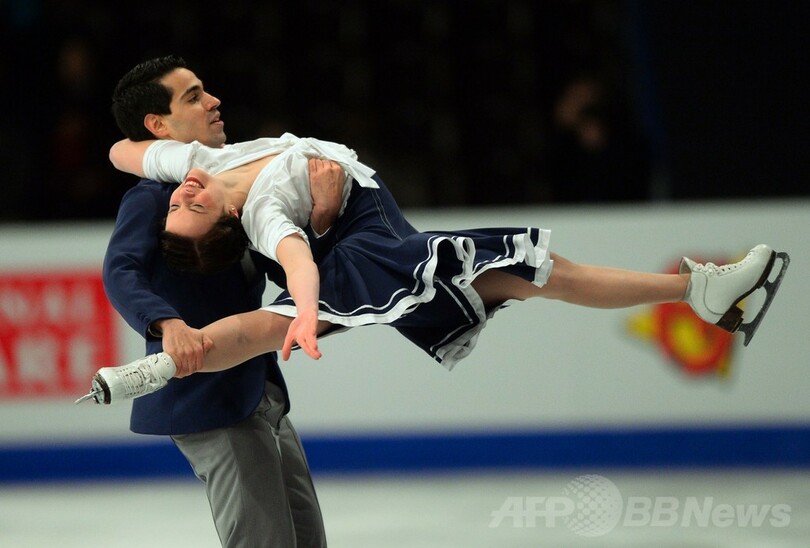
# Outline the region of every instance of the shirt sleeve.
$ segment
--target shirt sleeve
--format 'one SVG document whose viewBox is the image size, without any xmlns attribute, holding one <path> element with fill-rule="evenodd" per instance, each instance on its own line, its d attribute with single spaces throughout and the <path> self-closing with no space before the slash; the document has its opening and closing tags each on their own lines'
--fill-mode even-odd
<svg viewBox="0 0 810 548">
<path fill-rule="evenodd" d="M 306 234 L 302 228 L 308 225 L 313 205 L 309 188 L 308 161 L 304 155 L 297 153 L 291 153 L 274 160 L 282 163 L 279 168 L 269 173 L 264 173 L 256 180 L 243 210 L 242 222 L 254 248 L 264 255 L 277 261 L 277 247 L 282 238 L 292 234 L 298 234 L 308 242 Z"/>
<path fill-rule="evenodd" d="M 182 182 L 190 169 L 196 167 L 213 174 L 234 168 L 282 151 L 288 144 L 280 139 L 264 138 L 256 140 L 238 143 L 215 148 L 204 146 L 201 142 L 184 143 L 168 140 L 160 140 L 151 144 L 144 153 L 143 168 L 146 177 L 157 181 L 170 182 Z"/>
<path fill-rule="evenodd" d="M 143 161 L 143 169 L 146 178 L 164 182 L 182 182 L 191 168 L 196 152 L 202 145 L 196 141 L 188 144 L 169 140 L 160 140 L 153 143 L 145 150 Z"/>
</svg>

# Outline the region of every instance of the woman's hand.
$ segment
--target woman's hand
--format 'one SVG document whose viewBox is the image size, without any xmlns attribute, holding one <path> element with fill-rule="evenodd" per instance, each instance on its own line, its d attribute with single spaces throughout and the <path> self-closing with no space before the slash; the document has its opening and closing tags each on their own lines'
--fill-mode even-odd
<svg viewBox="0 0 810 548">
<path fill-rule="evenodd" d="M 318 360 L 322 355 L 318 349 L 317 340 L 317 328 L 318 322 L 317 311 L 306 311 L 299 314 L 291 323 L 288 329 L 282 349 L 282 360 L 287 361 L 290 357 L 293 345 L 297 343 L 299 347 L 307 353 L 311 358 Z"/>
<path fill-rule="evenodd" d="M 312 359 L 319 359 L 321 355 L 317 348 L 319 277 L 318 269 L 312 258 L 310 248 L 300 235 L 292 234 L 283 238 L 279 243 L 276 250 L 278 261 L 284 269 L 287 280 L 287 289 L 296 306 L 297 316 L 289 326 L 282 349 L 282 358 L 286 361 L 289 357 L 293 344 L 297 343 Z"/>
</svg>

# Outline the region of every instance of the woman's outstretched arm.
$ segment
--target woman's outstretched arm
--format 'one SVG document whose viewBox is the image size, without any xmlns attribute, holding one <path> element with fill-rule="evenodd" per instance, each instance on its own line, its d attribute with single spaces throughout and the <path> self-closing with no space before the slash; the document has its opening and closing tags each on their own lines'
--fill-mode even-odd
<svg viewBox="0 0 810 548">
<path fill-rule="evenodd" d="M 285 271 L 287 282 L 287 288 L 296 306 L 297 316 L 291 323 L 284 339 L 282 350 L 282 359 L 288 360 L 293 344 L 297 343 L 312 359 L 318 359 L 322 356 L 318 350 L 317 339 L 318 317 L 318 301 L 320 289 L 320 281 L 318 269 L 313 260 L 310 249 L 306 241 L 297 234 L 291 234 L 281 239 L 276 250 L 278 261 Z"/>
</svg>

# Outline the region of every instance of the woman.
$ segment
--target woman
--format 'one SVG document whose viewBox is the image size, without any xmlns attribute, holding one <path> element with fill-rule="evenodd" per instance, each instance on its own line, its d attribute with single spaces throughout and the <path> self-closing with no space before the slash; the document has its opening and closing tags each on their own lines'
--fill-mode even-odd
<svg viewBox="0 0 810 548">
<path fill-rule="evenodd" d="M 596 308 L 614 308 L 686 300 L 701 318 L 733 332 L 739 327 L 743 314 L 735 304 L 764 283 L 777 255 L 768 246 L 757 246 L 739 263 L 723 266 L 699 265 L 684 257 L 679 274 L 656 274 L 576 264 L 548 251 L 549 231 L 532 228 L 481 229 L 448 233 L 419 233 L 408 223 L 372 169 L 358 162 L 354 152 L 341 145 L 286 134 L 278 139 L 261 139 L 216 149 L 167 141 L 117 143 L 111 151 L 111 160 L 118 169 L 160 180 L 184 181 L 172 197 L 165 230 L 187 240 L 195 256 L 187 263 L 207 270 L 209 262 L 199 260 L 199 251 L 218 225 L 240 219 L 248 238 L 241 239 L 281 264 L 287 275 L 289 292 L 261 310 L 220 320 L 203 329 L 207 350 L 202 372 L 225 369 L 258 354 L 280 349 L 285 361 L 296 343 L 311 357 L 318 359 L 317 335 L 332 329 L 379 323 L 390 324 L 449 369 L 469 353 L 488 318 L 507 301 L 543 297 Z M 117 368 L 102 368 L 94 378 L 91 395 L 98 402 L 146 394 L 160 387 L 175 373 L 173 359 L 164 353 Z M 336 245 L 316 266 L 300 228 L 310 215 L 309 177 L 341 177 L 344 195 L 342 211 L 334 226 Z M 218 243 L 213 249 L 234 248 L 230 260 L 238 260 L 244 248 Z"/>
</svg>

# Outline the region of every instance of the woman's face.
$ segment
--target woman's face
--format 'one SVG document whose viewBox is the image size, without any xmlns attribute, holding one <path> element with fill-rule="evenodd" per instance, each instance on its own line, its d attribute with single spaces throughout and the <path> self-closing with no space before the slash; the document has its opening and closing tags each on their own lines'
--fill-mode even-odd
<svg viewBox="0 0 810 548">
<path fill-rule="evenodd" d="M 206 234 L 221 217 L 229 214 L 224 185 L 221 180 L 197 168 L 190 171 L 185 180 L 171 195 L 169 209 L 166 221 L 166 230 L 178 235 L 194 238 L 199 238 Z"/>
</svg>

